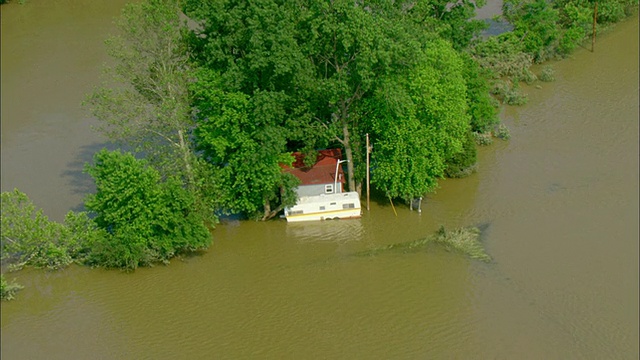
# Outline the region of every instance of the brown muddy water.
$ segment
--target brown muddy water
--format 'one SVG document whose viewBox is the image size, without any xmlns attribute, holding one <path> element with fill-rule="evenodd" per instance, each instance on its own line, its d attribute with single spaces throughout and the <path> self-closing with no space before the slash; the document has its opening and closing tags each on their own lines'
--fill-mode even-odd
<svg viewBox="0 0 640 360">
<path fill-rule="evenodd" d="M 511 140 L 480 149 L 478 173 L 466 179 L 442 181 L 440 189 L 424 201 L 421 215 L 397 205 L 398 217 L 387 202 L 375 203 L 361 220 L 303 224 L 240 222 L 227 222 L 214 229 L 214 245 L 204 254 L 131 274 L 78 267 L 52 273 L 30 270 L 9 274 L 26 287 L 14 301 L 1 303 L 1 359 L 272 359 L 291 358 L 314 359 L 638 359 L 638 21 L 637 17 L 598 37 L 595 54 L 581 48 L 573 57 L 554 64 L 557 81 L 524 88 L 531 98 L 527 106 L 503 110 L 502 119 L 511 128 Z M 79 169 L 105 142 L 89 129 L 93 121 L 79 107 L 84 95 L 97 82 L 101 63 L 107 60 L 102 43 L 124 1 L 31 1 L 22 6 L 14 2 L 2 8 L 2 192 L 17 187 L 28 194 L 52 219 L 61 220 L 68 209 L 77 208 L 91 184 Z M 412 254 L 391 253 L 359 258 L 354 253 L 382 245 L 419 239 L 434 232 L 440 224 L 450 227 L 483 224 L 483 240 L 494 261 L 487 265 L 435 248 Z"/>
</svg>

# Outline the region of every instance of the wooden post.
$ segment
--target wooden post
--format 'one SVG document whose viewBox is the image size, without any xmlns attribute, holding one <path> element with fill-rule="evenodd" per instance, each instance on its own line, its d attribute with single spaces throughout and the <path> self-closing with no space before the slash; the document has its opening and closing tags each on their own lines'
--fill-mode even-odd
<svg viewBox="0 0 640 360">
<path fill-rule="evenodd" d="M 396 217 L 398 216 L 395 208 L 392 201 L 391 197 L 389 197 L 390 202 L 393 210 Z"/>
<path fill-rule="evenodd" d="M 369 212 L 370 208 L 370 150 L 371 150 L 369 142 L 369 135 L 367 132 L 366 137 L 366 178 L 367 200 L 367 209 Z"/>
<path fill-rule="evenodd" d="M 593 19 L 592 34 L 592 44 L 591 51 L 594 52 L 594 48 L 596 37 L 596 29 L 597 9 L 597 2 L 595 2 L 594 9 Z"/>
</svg>

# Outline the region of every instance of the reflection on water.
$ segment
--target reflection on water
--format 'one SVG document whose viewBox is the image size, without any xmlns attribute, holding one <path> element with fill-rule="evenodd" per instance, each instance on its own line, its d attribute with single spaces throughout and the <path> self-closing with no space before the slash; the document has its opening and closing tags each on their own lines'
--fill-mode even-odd
<svg viewBox="0 0 640 360">
<path fill-rule="evenodd" d="M 300 243 L 323 242 L 332 242 L 341 244 L 348 242 L 359 241 L 363 239 L 364 231 L 361 219 L 350 219 L 348 220 L 334 220 L 287 223 L 286 231 L 287 237 L 297 239 Z"/>
</svg>

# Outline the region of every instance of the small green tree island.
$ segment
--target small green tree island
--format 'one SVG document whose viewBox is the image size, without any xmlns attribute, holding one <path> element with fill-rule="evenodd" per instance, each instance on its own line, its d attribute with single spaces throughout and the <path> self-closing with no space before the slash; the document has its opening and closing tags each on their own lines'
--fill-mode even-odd
<svg viewBox="0 0 640 360">
<path fill-rule="evenodd" d="M 372 185 L 387 197 L 409 200 L 435 190 L 439 179 L 468 175 L 476 163 L 476 143 L 490 143 L 490 132 L 507 139 L 508 131 L 498 126 L 497 103 L 523 103 L 527 98 L 518 91 L 518 83 L 537 81 L 529 65 L 567 54 L 592 34 L 594 1 L 505 0 L 502 16 L 514 29 L 496 36 L 480 37 L 486 23 L 472 19 L 483 1 L 446 1 L 258 0 L 249 2 L 233 0 L 148 0 L 126 5 L 117 23 L 118 35 L 107 39 L 107 49 L 115 64 L 102 83 L 87 98 L 86 105 L 100 122 L 99 131 L 130 152 L 101 150 L 85 170 L 96 181 L 96 192 L 85 199 L 86 212 L 69 212 L 62 223 L 52 222 L 20 191 L 2 193 L 2 263 L 14 270 L 26 265 L 55 269 L 74 263 L 128 269 L 165 262 L 181 253 L 208 248 L 217 213 L 239 213 L 253 219 L 268 220 L 296 201 L 297 179 L 281 172 L 281 164 L 291 164 L 294 150 L 312 156 L 317 148 L 341 147 L 347 159 L 349 191 L 360 191 L 365 174 L 365 137 L 368 133 L 374 143 Z M 598 1 L 597 23 L 600 28 L 637 12 L 638 0 Z M 2 277 L 2 298 L 12 297 L 19 287 Z M 550 81 L 554 75 L 547 67 L 540 77 Z"/>
</svg>

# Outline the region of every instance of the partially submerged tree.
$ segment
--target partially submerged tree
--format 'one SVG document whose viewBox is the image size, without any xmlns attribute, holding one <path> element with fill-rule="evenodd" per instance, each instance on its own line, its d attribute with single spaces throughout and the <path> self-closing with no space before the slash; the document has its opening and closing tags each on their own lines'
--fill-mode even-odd
<svg viewBox="0 0 640 360">
<path fill-rule="evenodd" d="M 159 262 L 165 262 L 177 254 L 207 248 L 211 242 L 211 236 L 202 219 L 194 211 L 195 200 L 192 194 L 183 188 L 181 181 L 174 177 L 168 177 L 164 181 L 158 171 L 148 165 L 146 161 L 137 159 L 131 154 L 102 150 L 95 155 L 93 165 L 88 165 L 86 171 L 95 179 L 97 191 L 86 198 L 85 205 L 96 216 L 94 221 L 106 234 L 93 244 L 90 262 L 103 266 L 130 269 Z"/>
<path fill-rule="evenodd" d="M 435 39 L 426 45 L 420 63 L 400 79 L 392 79 L 386 86 L 383 91 L 379 91 L 371 109 L 373 122 L 372 131 L 376 141 L 376 148 L 373 159 L 374 175 L 371 181 L 389 197 L 398 197 L 408 200 L 432 191 L 436 188 L 438 179 L 443 177 L 449 159 L 462 151 L 469 127 L 470 118 L 467 112 L 466 88 L 463 76 L 463 62 L 447 41 Z"/>
<path fill-rule="evenodd" d="M 115 65 L 107 70 L 107 82 L 93 92 L 88 99 L 92 112 L 100 121 L 99 129 L 112 140 L 125 147 L 145 156 L 164 176 L 177 175 L 189 190 L 196 192 L 201 181 L 198 177 L 202 165 L 198 162 L 191 139 L 195 121 L 191 113 L 189 90 L 192 73 L 189 63 L 189 54 L 184 37 L 185 26 L 179 16 L 180 10 L 176 0 L 148 0 L 126 5 L 117 23 L 119 34 L 108 39 L 107 44 L 108 53 L 115 61 Z"/>
<path fill-rule="evenodd" d="M 198 146 L 204 158 L 217 169 L 216 183 L 219 190 L 217 203 L 220 208 L 230 213 L 243 213 L 250 217 L 265 220 L 273 217 L 286 206 L 295 204 L 297 198 L 293 189 L 297 184 L 296 179 L 291 175 L 282 172 L 281 164 L 291 165 L 293 158 L 286 150 L 288 132 L 280 120 L 285 117 L 286 95 L 275 92 L 257 92 L 251 97 L 241 92 L 224 92 L 219 84 L 220 79 L 211 71 L 204 70 L 199 73 L 199 81 L 194 91 L 194 105 L 199 109 L 198 116 L 201 122 L 196 132 Z"/>
<path fill-rule="evenodd" d="M 439 13 L 412 3 L 377 1 L 291 1 L 262 0 L 249 3 L 238 1 L 186 2 L 187 14 L 197 20 L 199 25 L 192 39 L 195 57 L 202 66 L 216 73 L 220 80 L 217 85 L 227 95 L 241 93 L 245 95 L 241 111 L 234 109 L 227 121 L 238 122 L 233 134 L 244 132 L 248 123 L 251 137 L 277 127 L 285 137 L 272 136 L 269 141 L 257 143 L 263 153 L 272 153 L 270 160 L 282 152 L 283 144 L 296 146 L 287 150 L 303 151 L 324 145 L 342 146 L 347 161 L 349 191 L 359 191 L 364 174 L 364 134 L 375 126 L 380 135 L 375 141 L 388 141 L 390 145 L 408 132 L 414 134 L 404 150 L 409 158 L 422 159 L 424 139 L 434 139 L 426 146 L 431 150 L 443 145 L 431 159 L 435 172 L 424 172 L 424 166 L 405 167 L 402 173 L 390 171 L 388 175 L 404 179 L 407 171 L 415 180 L 415 189 L 405 188 L 392 196 L 418 196 L 430 189 L 443 169 L 440 156 L 447 158 L 461 149 L 460 140 L 448 143 L 446 139 L 464 138 L 468 119 L 460 132 L 444 118 L 441 124 L 430 126 L 424 111 L 443 112 L 438 108 L 451 99 L 431 95 L 439 92 L 440 81 L 427 82 L 418 90 L 405 80 L 408 75 L 431 71 L 438 77 L 449 77 L 448 69 L 441 70 L 439 61 L 429 62 L 423 57 L 425 44 L 439 37 L 438 32 L 425 24 L 424 17 L 429 17 L 429 24 L 441 20 L 432 17 L 443 16 L 451 22 L 448 34 L 453 34 L 464 27 L 465 35 L 455 41 L 462 46 L 471 40 L 477 24 L 467 27 L 461 19 L 473 13 L 473 5 L 466 2 L 451 8 L 438 3 Z M 385 87 L 399 86 L 410 93 L 416 115 L 395 112 L 393 125 L 373 124 L 375 116 L 385 105 L 376 102 Z M 208 134 L 216 134 L 216 143 L 226 139 L 222 124 L 212 127 L 214 117 L 224 117 L 224 110 L 212 115 L 204 95 L 197 104 L 200 118 L 206 113 Z M 276 112 L 253 111 L 253 103 L 263 103 L 263 99 L 278 99 Z M 387 153 L 378 157 L 392 163 L 399 154 Z M 278 177 L 269 175 L 271 192 L 277 189 Z M 232 163 L 228 157 L 224 158 L 225 171 L 232 171 Z M 253 169 L 260 169 L 272 159 L 265 163 L 253 164 Z M 463 85 L 460 95 L 465 100 L 466 93 Z M 273 112 L 279 114 L 280 122 L 273 118 Z M 382 177 L 382 170 L 376 170 L 376 176 Z M 425 176 L 430 180 L 418 185 Z M 446 137 L 442 132 L 455 131 Z M 453 53 L 449 44 L 446 54 Z M 241 179 L 256 178 L 242 175 Z M 199 77 L 196 87 L 203 82 Z M 209 146 L 215 142 L 209 137 Z"/>
<path fill-rule="evenodd" d="M 42 210 L 34 205 L 27 195 L 16 189 L 11 192 L 3 192 L 1 196 L 1 228 L 0 233 L 2 252 L 1 258 L 3 265 L 7 265 L 12 269 L 18 269 L 24 266 L 31 266 L 52 269 L 62 268 L 74 262 L 83 262 L 89 254 L 92 244 L 99 239 L 102 235 L 85 212 L 75 213 L 71 211 L 67 214 L 63 223 L 59 223 L 49 220 Z"/>
<path fill-rule="evenodd" d="M 332 139 L 344 147 L 348 170 L 347 174 L 349 191 L 357 191 L 360 187 L 355 175 L 354 146 L 362 143 L 358 137 L 358 124 L 366 119 L 358 109 L 365 97 L 370 95 L 375 88 L 378 79 L 388 73 L 393 62 L 395 47 L 404 43 L 392 41 L 392 19 L 381 10 L 376 2 L 359 3 L 347 0 L 338 0 L 333 2 L 309 1 L 306 17 L 299 23 L 297 28 L 304 54 L 311 60 L 313 72 L 312 80 L 308 84 L 315 108 L 315 121 L 322 126 Z"/>
<path fill-rule="evenodd" d="M 195 138 L 204 159 L 216 169 L 217 204 L 223 211 L 243 213 L 252 218 L 265 219 L 273 217 L 285 206 L 295 203 L 295 179 L 282 173 L 280 165 L 290 163 L 293 159 L 289 154 L 300 146 L 311 150 L 323 142 L 324 134 L 310 125 L 311 114 L 309 104 L 302 92 L 308 82 L 310 68 L 298 45 L 294 28 L 301 15 L 294 2 L 266 0 L 248 2 L 240 1 L 185 1 L 185 12 L 199 23 L 190 39 L 195 63 L 199 65 L 192 88 L 195 115 L 199 122 Z"/>
</svg>

